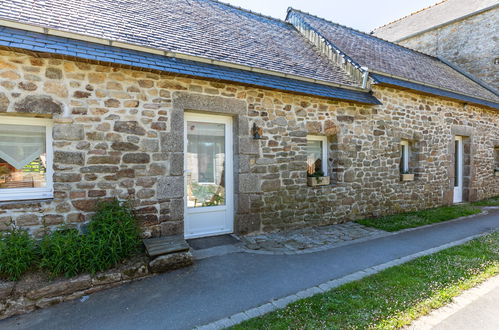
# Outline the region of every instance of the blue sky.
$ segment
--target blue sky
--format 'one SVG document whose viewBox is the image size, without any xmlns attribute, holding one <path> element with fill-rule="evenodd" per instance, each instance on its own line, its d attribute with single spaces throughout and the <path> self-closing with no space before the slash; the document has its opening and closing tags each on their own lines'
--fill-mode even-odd
<svg viewBox="0 0 499 330">
<path fill-rule="evenodd" d="M 370 32 L 374 28 L 382 25 L 407 15 L 411 13 L 441 1 L 442 0 L 221 0 L 221 1 L 273 17 L 284 19 L 288 7 L 292 7 L 327 19 L 365 32 Z"/>
</svg>

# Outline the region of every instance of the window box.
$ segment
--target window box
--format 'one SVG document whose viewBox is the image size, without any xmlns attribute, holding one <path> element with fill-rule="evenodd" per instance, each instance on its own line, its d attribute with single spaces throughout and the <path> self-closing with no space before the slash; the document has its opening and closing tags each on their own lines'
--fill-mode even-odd
<svg viewBox="0 0 499 330">
<path fill-rule="evenodd" d="M 312 187 L 319 186 L 329 185 L 330 183 L 330 177 L 328 176 L 319 176 L 317 177 L 309 177 L 307 178 L 307 182 L 308 186 Z"/>
<path fill-rule="evenodd" d="M 401 181 L 414 181 L 414 174 L 401 174 Z"/>
</svg>

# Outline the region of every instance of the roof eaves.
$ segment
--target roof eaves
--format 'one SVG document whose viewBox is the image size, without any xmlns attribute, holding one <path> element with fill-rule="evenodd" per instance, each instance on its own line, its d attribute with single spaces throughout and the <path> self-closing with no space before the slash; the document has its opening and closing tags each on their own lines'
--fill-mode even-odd
<svg viewBox="0 0 499 330">
<path fill-rule="evenodd" d="M 449 98 L 461 101 L 463 102 L 472 103 L 489 107 L 499 111 L 499 102 L 495 101 L 482 99 L 448 90 L 418 82 L 408 80 L 403 78 L 397 77 L 384 73 L 371 73 L 371 75 L 379 84 L 383 84 L 405 88 L 425 93 Z"/>
<path fill-rule="evenodd" d="M 0 27 L 0 46 L 10 49 L 45 53 L 69 59 L 82 59 L 100 63 L 111 63 L 117 65 L 159 71 L 169 73 L 240 83 L 246 85 L 257 86 L 303 94 L 368 104 L 381 104 L 378 100 L 368 92 L 337 87 L 279 76 L 267 74 L 260 72 L 242 70 L 237 68 L 172 57 L 129 49 L 119 48 L 110 44 L 100 44 L 37 32 L 33 32 L 5 27 Z"/>
</svg>

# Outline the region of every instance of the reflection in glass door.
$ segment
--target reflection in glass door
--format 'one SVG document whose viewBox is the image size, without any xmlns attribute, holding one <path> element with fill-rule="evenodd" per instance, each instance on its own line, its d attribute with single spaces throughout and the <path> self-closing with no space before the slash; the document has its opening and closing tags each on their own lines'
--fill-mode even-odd
<svg viewBox="0 0 499 330">
<path fill-rule="evenodd" d="M 189 238 L 207 236 L 232 232 L 233 223 L 232 214 L 232 131 L 231 118 L 227 117 L 186 113 L 185 118 L 185 190 L 185 237 Z"/>
<path fill-rule="evenodd" d="M 219 123 L 205 123 L 197 121 L 187 121 L 187 152 L 186 156 L 187 160 L 187 207 L 205 207 L 225 204 L 225 184 L 224 180 L 225 152 L 225 124 Z"/>
</svg>

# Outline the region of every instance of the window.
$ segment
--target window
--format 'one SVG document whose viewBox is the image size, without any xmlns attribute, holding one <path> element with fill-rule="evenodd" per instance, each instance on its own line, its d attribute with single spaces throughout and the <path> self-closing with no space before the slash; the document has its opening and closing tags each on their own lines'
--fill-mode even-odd
<svg viewBox="0 0 499 330">
<path fill-rule="evenodd" d="M 495 154 L 495 166 L 494 170 L 496 174 L 496 176 L 499 176 L 499 146 L 498 146 L 494 148 Z"/>
<path fill-rule="evenodd" d="M 400 171 L 403 175 L 408 173 L 410 168 L 409 167 L 410 147 L 409 142 L 405 140 L 404 140 L 402 141 L 401 142 L 401 150 L 400 167 Z"/>
<path fill-rule="evenodd" d="M 50 198 L 53 196 L 52 181 L 52 130 L 51 121 L 46 119 L 24 118 L 4 117 L 0 117 L 0 201 Z"/>
<path fill-rule="evenodd" d="M 327 176 L 327 136 L 307 136 L 307 174 L 310 176 Z"/>
</svg>

